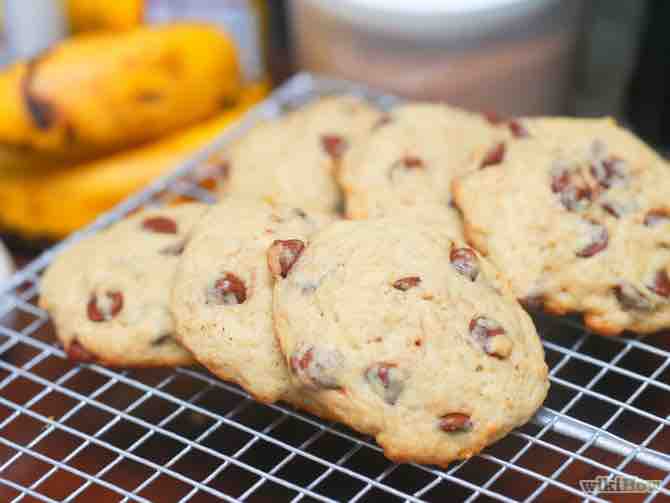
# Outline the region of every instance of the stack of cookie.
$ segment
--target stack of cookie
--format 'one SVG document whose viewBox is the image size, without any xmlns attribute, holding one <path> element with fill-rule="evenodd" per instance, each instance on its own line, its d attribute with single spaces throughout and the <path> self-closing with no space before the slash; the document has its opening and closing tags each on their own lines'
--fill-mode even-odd
<svg viewBox="0 0 670 503">
<path fill-rule="evenodd" d="M 389 459 L 446 465 L 454 459 L 467 458 L 529 419 L 547 396 L 548 381 L 542 346 L 532 321 L 517 300 L 556 313 L 585 312 L 587 325 L 606 335 L 629 329 L 645 332 L 668 326 L 670 290 L 666 198 L 663 160 L 609 121 L 538 119 L 494 123 L 480 116 L 440 105 L 411 104 L 383 113 L 353 97 L 326 98 L 252 130 L 226 153 L 219 205 L 190 204 L 141 211 L 99 234 L 79 242 L 60 255 L 45 274 L 40 304 L 51 313 L 58 335 L 70 358 L 117 366 L 187 365 L 197 361 L 221 378 L 238 384 L 261 402 L 285 402 L 374 436 Z M 348 220 L 338 217 L 340 187 L 344 190 Z"/>
</svg>

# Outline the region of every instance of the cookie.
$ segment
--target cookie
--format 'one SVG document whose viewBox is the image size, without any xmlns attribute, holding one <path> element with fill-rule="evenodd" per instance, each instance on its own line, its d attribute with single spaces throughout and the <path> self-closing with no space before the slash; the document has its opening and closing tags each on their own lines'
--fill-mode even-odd
<svg viewBox="0 0 670 503">
<path fill-rule="evenodd" d="M 523 119 L 526 137 L 509 140 L 498 162 L 454 181 L 454 197 L 464 216 L 465 233 L 469 241 L 509 275 L 516 296 L 530 306 L 555 314 L 580 313 L 591 330 L 604 335 L 615 335 L 627 330 L 646 334 L 670 327 L 670 169 L 664 161 L 640 140 L 608 119 Z"/>
<path fill-rule="evenodd" d="M 260 401 L 273 402 L 284 397 L 289 387 L 288 375 L 273 334 L 271 309 L 273 278 L 269 271 L 267 249 L 276 241 L 285 242 L 291 251 L 276 259 L 282 263 L 301 251 L 297 244 L 304 242 L 328 218 L 309 214 L 298 208 L 271 205 L 261 201 L 229 198 L 211 209 L 197 226 L 179 265 L 172 297 L 172 307 L 175 317 L 179 340 L 192 351 L 198 361 L 222 379 L 237 383 Z"/>
<path fill-rule="evenodd" d="M 390 460 L 447 465 L 451 460 L 469 457 L 528 420 L 542 403 L 549 387 L 542 346 L 530 318 L 513 297 L 506 282 L 490 264 L 462 242 L 451 238 L 438 227 L 394 217 L 369 220 L 335 222 L 314 236 L 285 275 L 276 281 L 273 307 L 277 336 L 295 388 L 328 410 L 337 419 L 359 431 L 374 436 Z"/>
<path fill-rule="evenodd" d="M 351 96 L 340 96 L 320 99 L 278 119 L 258 125 L 231 147 L 227 154 L 226 174 L 217 191 L 221 194 L 232 194 L 258 198 L 274 204 L 286 204 L 326 212 L 334 212 L 340 204 L 341 196 L 335 178 L 342 155 L 380 118 L 380 112 L 366 103 Z"/>
<path fill-rule="evenodd" d="M 411 206 L 424 201 L 447 205 L 450 200 L 450 183 L 453 178 L 472 169 L 472 159 L 486 157 L 489 149 L 510 135 L 508 128 L 493 125 L 482 116 L 444 105 L 421 103 L 414 103 L 395 107 L 377 123 L 367 136 L 355 144 L 344 156 L 339 180 L 345 193 L 346 211 L 349 218 L 362 219 L 384 215 L 388 207 L 394 205 Z"/>
<path fill-rule="evenodd" d="M 43 277 L 39 305 L 50 313 L 58 336 L 71 360 L 92 361 L 111 366 L 138 366 L 142 367 L 187 365 L 195 363 L 191 355 L 175 339 L 173 318 L 169 309 L 170 292 L 176 267 L 192 228 L 205 211 L 206 206 L 198 204 L 185 204 L 180 206 L 146 210 L 135 214 L 96 235 L 86 238 L 63 251 L 54 261 Z"/>
<path fill-rule="evenodd" d="M 397 218 L 412 222 L 418 225 L 439 226 L 441 230 L 453 239 L 460 240 L 464 240 L 463 224 L 461 215 L 459 210 L 453 207 L 434 202 L 420 202 L 411 206 L 407 206 L 400 204 L 391 204 L 384 209 L 385 215 L 377 218 Z"/>
</svg>

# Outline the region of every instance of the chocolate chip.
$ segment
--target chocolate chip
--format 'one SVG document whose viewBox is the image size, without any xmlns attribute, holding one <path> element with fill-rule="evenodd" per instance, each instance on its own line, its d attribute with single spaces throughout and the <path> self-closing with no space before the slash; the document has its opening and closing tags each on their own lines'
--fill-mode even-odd
<svg viewBox="0 0 670 503">
<path fill-rule="evenodd" d="M 406 169 L 413 169 L 424 168 L 424 163 L 422 159 L 416 156 L 406 155 L 401 161 Z"/>
<path fill-rule="evenodd" d="M 175 234 L 178 232 L 177 223 L 173 219 L 166 217 L 159 216 L 155 217 L 150 217 L 143 220 L 142 224 L 142 228 L 147 231 L 164 234 Z"/>
<path fill-rule="evenodd" d="M 559 167 L 552 170 L 551 186 L 551 190 L 558 195 L 563 206 L 570 211 L 575 211 L 580 209 L 586 204 L 592 200 L 593 194 L 591 188 L 581 175 L 576 172 L 570 172 L 567 168 Z"/>
<path fill-rule="evenodd" d="M 568 170 L 560 170 L 562 171 L 557 171 L 552 174 L 551 183 L 551 188 L 552 192 L 561 194 L 570 184 L 570 174 Z"/>
<path fill-rule="evenodd" d="M 388 177 L 391 181 L 397 171 L 408 171 L 419 170 L 425 168 L 424 162 L 421 158 L 411 155 L 407 155 L 402 158 L 392 163 L 388 173 Z"/>
<path fill-rule="evenodd" d="M 313 358 L 313 352 L 315 348 L 311 347 L 302 352 L 295 353 L 291 358 L 291 368 L 296 372 L 304 371 L 308 368 Z"/>
<path fill-rule="evenodd" d="M 472 249 L 463 247 L 465 248 L 452 248 L 450 254 L 450 262 L 457 272 L 467 277 L 472 281 L 475 281 L 479 273 L 479 262 L 476 255 Z"/>
<path fill-rule="evenodd" d="M 286 278 L 291 269 L 305 249 L 305 245 L 303 241 L 295 239 L 289 240 L 275 240 L 269 248 L 267 254 L 267 261 L 270 272 L 276 277 Z"/>
<path fill-rule="evenodd" d="M 601 205 L 602 209 L 615 218 L 619 218 L 623 215 L 624 211 L 621 205 L 610 201 L 611 202 L 606 202 Z"/>
<path fill-rule="evenodd" d="M 604 188 L 609 188 L 618 181 L 624 180 L 626 177 L 626 162 L 616 157 L 610 157 L 605 159 L 594 161 L 590 166 L 590 172 L 594 179 Z"/>
<path fill-rule="evenodd" d="M 94 322 L 100 322 L 105 321 L 105 317 L 102 312 L 98 309 L 97 302 L 97 296 L 92 296 L 89 300 L 87 307 L 87 311 L 88 319 Z"/>
<path fill-rule="evenodd" d="M 395 404 L 404 387 L 405 376 L 403 372 L 397 368 L 397 365 L 393 363 L 377 363 L 370 366 L 365 372 L 365 378 L 370 385 L 373 391 L 378 395 L 386 402 L 391 405 Z"/>
<path fill-rule="evenodd" d="M 508 122 L 508 126 L 514 137 L 519 138 L 525 138 L 530 137 L 530 133 L 526 128 L 519 120 L 513 119 Z"/>
<path fill-rule="evenodd" d="M 501 142 L 494 146 L 487 152 L 482 161 L 480 165 L 480 169 L 499 164 L 503 161 L 505 154 L 506 148 L 505 143 Z"/>
<path fill-rule="evenodd" d="M 411 276 L 409 277 L 405 277 L 397 280 L 391 285 L 396 289 L 403 291 L 406 291 L 417 286 L 421 283 L 421 278 L 417 276 Z"/>
<path fill-rule="evenodd" d="M 583 258 L 589 258 L 599 253 L 607 248 L 609 238 L 607 229 L 602 225 L 591 221 L 587 244 L 576 252 L 576 256 Z"/>
<path fill-rule="evenodd" d="M 105 299 L 100 303 L 96 294 L 92 294 L 87 305 L 87 313 L 89 321 L 98 322 L 102 322 L 110 320 L 117 315 L 123 309 L 124 299 L 122 293 L 117 291 L 109 291 L 105 293 Z"/>
<path fill-rule="evenodd" d="M 649 289 L 657 295 L 666 298 L 670 297 L 670 279 L 665 269 L 661 269 L 656 272 L 653 281 L 648 287 Z"/>
<path fill-rule="evenodd" d="M 341 136 L 332 134 L 326 134 L 321 136 L 321 145 L 323 149 L 331 158 L 335 160 L 339 160 L 342 156 L 348 147 L 347 142 Z"/>
<path fill-rule="evenodd" d="M 213 291 L 214 299 L 217 303 L 221 303 L 225 305 L 233 305 L 245 303 L 247 296 L 246 287 L 243 281 L 235 275 L 231 273 L 225 273 L 223 277 L 220 278 L 215 282 Z"/>
<path fill-rule="evenodd" d="M 469 331 L 472 338 L 475 342 L 486 354 L 500 358 L 505 358 L 511 353 L 511 346 L 507 337 L 505 329 L 496 321 L 486 316 L 479 316 L 472 319 L 469 324 Z M 495 339 L 500 337 L 504 339 L 500 344 L 496 343 Z"/>
<path fill-rule="evenodd" d="M 444 415 L 439 420 L 439 428 L 444 431 L 449 433 L 456 432 L 464 432 L 472 430 L 473 424 L 469 415 L 459 412 L 455 412 Z"/>
<path fill-rule="evenodd" d="M 316 348 L 313 346 L 305 345 L 298 348 L 292 355 L 289 360 L 290 368 L 296 377 L 306 386 L 313 389 L 340 389 L 341 387 L 338 381 L 337 373 L 342 365 L 343 356 L 337 351 L 323 348 Z"/>
</svg>

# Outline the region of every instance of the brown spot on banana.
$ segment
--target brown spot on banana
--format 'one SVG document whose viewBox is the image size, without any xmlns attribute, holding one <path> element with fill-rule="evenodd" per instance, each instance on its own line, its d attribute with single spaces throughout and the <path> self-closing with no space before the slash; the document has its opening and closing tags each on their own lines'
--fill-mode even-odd
<svg viewBox="0 0 670 503">
<path fill-rule="evenodd" d="M 140 103 L 144 104 L 149 103 L 155 103 L 159 102 L 164 98 L 160 92 L 151 90 L 145 90 L 138 93 L 135 99 Z"/>
<path fill-rule="evenodd" d="M 21 94 L 25 104 L 26 108 L 36 127 L 41 130 L 48 130 L 53 126 L 56 120 L 56 114 L 53 105 L 43 98 L 36 95 L 33 89 L 33 83 L 39 64 L 45 57 L 47 53 L 44 53 L 39 56 L 30 60 L 27 64 L 27 67 L 21 83 Z"/>
</svg>

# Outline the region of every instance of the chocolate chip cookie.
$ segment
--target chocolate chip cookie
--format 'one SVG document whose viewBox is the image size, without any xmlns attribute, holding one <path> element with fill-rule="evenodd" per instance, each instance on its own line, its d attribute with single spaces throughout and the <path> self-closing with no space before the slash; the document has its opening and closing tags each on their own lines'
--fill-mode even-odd
<svg viewBox="0 0 670 503">
<path fill-rule="evenodd" d="M 39 303 L 52 317 L 57 335 L 71 360 L 92 361 L 111 366 L 161 366 L 188 365 L 194 363 L 192 355 L 178 343 L 175 337 L 173 319 L 169 309 L 169 298 L 175 269 L 193 226 L 203 214 L 206 206 L 198 204 L 187 204 L 168 208 L 147 210 L 137 213 L 94 236 L 86 238 L 63 251 L 54 261 L 44 275 Z"/>
<path fill-rule="evenodd" d="M 444 105 L 420 103 L 397 106 L 375 124 L 366 137 L 357 142 L 345 153 L 339 179 L 345 193 L 347 215 L 354 219 L 375 217 L 385 214 L 389 206 L 396 205 L 409 206 L 424 202 L 431 202 L 447 205 L 450 200 L 450 183 L 453 178 L 472 169 L 473 160 L 495 155 L 489 151 L 512 134 L 508 128 L 493 125 L 482 116 Z"/>
<path fill-rule="evenodd" d="M 192 351 L 198 361 L 220 378 L 239 384 L 260 401 L 272 402 L 284 397 L 289 387 L 288 375 L 273 334 L 271 309 L 273 280 L 269 267 L 267 251 L 275 243 L 282 243 L 286 250 L 270 258 L 273 267 L 286 267 L 302 250 L 302 245 L 327 219 L 293 207 L 275 206 L 259 201 L 231 197 L 211 209 L 197 226 L 179 265 L 172 297 L 172 307 L 175 317 L 179 340 Z"/>
<path fill-rule="evenodd" d="M 513 297 L 505 280 L 489 262 L 461 241 L 453 239 L 438 226 L 418 224 L 412 219 L 394 217 L 369 220 L 335 222 L 320 232 L 277 275 L 273 307 L 276 332 L 294 387 L 331 412 L 332 416 L 355 429 L 374 436 L 388 457 L 396 461 L 447 465 L 450 461 L 471 456 L 529 419 L 542 403 L 549 387 L 542 346 L 530 318 Z"/>
<path fill-rule="evenodd" d="M 305 209 L 333 212 L 338 208 L 341 198 L 335 178 L 342 156 L 380 118 L 380 112 L 366 103 L 351 96 L 337 96 L 320 99 L 284 116 L 277 120 L 264 123 L 255 127 L 224 154 L 227 160 L 225 176 L 218 189 L 218 193 L 240 195 L 262 199 L 271 203 L 295 205 Z"/>
<path fill-rule="evenodd" d="M 453 198 L 464 214 L 465 232 L 469 242 L 509 275 L 516 296 L 528 305 L 555 314 L 582 313 L 587 327 L 602 335 L 616 335 L 625 330 L 647 333 L 670 327 L 670 168 L 654 151 L 610 119 L 522 119 L 525 136 L 508 140 L 497 160 L 455 181 Z"/>
<path fill-rule="evenodd" d="M 377 218 L 398 218 L 407 221 L 415 222 L 418 225 L 439 226 L 443 232 L 455 239 L 464 240 L 462 217 L 458 209 L 435 202 L 421 202 L 411 206 L 407 206 L 400 204 L 390 204 L 384 209 L 385 215 Z"/>
</svg>

